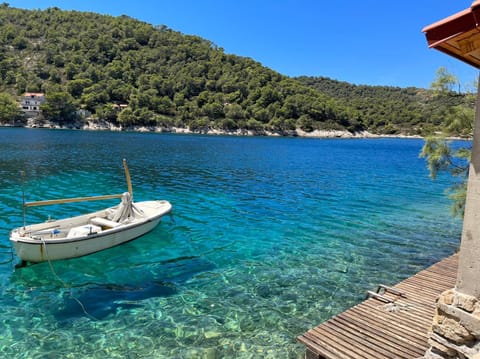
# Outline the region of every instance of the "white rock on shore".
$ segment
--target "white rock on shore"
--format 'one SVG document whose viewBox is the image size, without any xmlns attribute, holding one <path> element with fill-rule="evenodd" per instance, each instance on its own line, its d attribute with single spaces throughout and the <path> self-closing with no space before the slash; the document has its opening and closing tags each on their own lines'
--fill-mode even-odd
<svg viewBox="0 0 480 359">
<path fill-rule="evenodd" d="M 354 133 L 344 130 L 315 130 L 311 132 L 306 132 L 299 129 L 296 130 L 298 136 L 302 137 L 323 138 L 374 138 L 379 137 L 379 135 L 375 135 L 367 131 L 363 131 Z"/>
</svg>

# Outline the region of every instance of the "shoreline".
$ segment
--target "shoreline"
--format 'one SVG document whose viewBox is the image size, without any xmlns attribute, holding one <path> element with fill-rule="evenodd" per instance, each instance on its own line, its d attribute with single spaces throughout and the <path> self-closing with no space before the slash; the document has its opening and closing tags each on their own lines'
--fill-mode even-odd
<svg viewBox="0 0 480 359">
<path fill-rule="evenodd" d="M 64 126 L 48 122 L 42 123 L 30 119 L 25 125 L 14 125 L 2 124 L 0 127 L 11 127 L 35 129 L 48 129 L 98 131 L 110 131 L 115 132 L 130 131 L 130 132 L 183 134 L 200 135 L 227 136 L 249 136 L 272 137 L 297 137 L 301 138 L 338 139 L 356 139 L 379 138 L 405 138 L 420 139 L 425 138 L 419 135 L 411 135 L 397 134 L 393 135 L 381 134 L 375 134 L 368 131 L 351 132 L 347 130 L 315 130 L 311 132 L 307 132 L 299 129 L 281 132 L 277 131 L 238 129 L 230 131 L 210 128 L 197 130 L 190 130 L 189 128 L 175 127 L 171 127 L 167 128 L 159 126 L 130 126 L 126 127 L 118 126 L 105 121 L 87 121 L 82 124 L 71 124 Z"/>
<path fill-rule="evenodd" d="M 135 132 L 152 133 L 178 134 L 197 135 L 230 136 L 287 137 L 327 139 L 372 139 L 387 138 L 410 139 L 425 139 L 425 136 L 417 135 L 395 134 L 375 134 L 368 131 L 351 132 L 347 130 L 316 130 L 309 132 L 298 129 L 283 132 L 262 130 L 260 131 L 244 129 L 230 130 L 210 129 L 190 130 L 189 128 L 177 127 L 147 126 L 130 126 L 126 127 L 118 126 L 103 120 L 89 121 L 88 120 L 81 124 L 71 124 L 64 126 L 49 122 L 40 123 L 30 118 L 26 124 L 17 124 L 13 125 L 7 124 L 0 124 L 0 127 L 12 127 L 34 129 L 82 130 L 87 131 Z M 461 137 L 446 137 L 447 140 L 472 141 L 471 137 L 467 138 Z"/>
</svg>

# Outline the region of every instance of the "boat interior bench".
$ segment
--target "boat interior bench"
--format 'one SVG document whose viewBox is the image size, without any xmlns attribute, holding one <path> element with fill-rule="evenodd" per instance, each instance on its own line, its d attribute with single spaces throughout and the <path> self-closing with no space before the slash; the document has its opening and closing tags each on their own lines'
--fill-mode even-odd
<svg viewBox="0 0 480 359">
<path fill-rule="evenodd" d="M 74 238 L 86 236 L 90 235 L 95 234 L 101 231 L 101 227 L 98 226 L 93 224 L 86 224 L 88 225 L 84 225 L 76 227 L 72 227 L 68 232 L 66 238 Z"/>
<path fill-rule="evenodd" d="M 104 218 L 98 217 L 94 217 L 90 219 L 91 223 L 102 227 L 106 227 L 113 228 L 121 225 L 121 223 L 115 222 Z"/>
</svg>

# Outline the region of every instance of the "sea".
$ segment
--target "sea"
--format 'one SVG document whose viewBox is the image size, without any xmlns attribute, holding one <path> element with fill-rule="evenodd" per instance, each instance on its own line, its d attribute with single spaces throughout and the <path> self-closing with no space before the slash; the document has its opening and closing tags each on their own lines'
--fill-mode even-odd
<svg viewBox="0 0 480 359">
<path fill-rule="evenodd" d="M 446 192 L 455 182 L 447 174 L 431 179 L 424 159 L 418 157 L 423 144 L 422 139 L 325 139 L 183 135 L 153 133 L 0 128 L 0 358 L 302 358 L 306 349 L 295 340 L 297 336 L 363 300 L 368 290 L 375 290 L 379 284 L 392 285 L 458 251 L 461 233 L 461 221 L 452 217 Z M 19 262 L 9 242 L 9 231 L 26 223 L 34 223 L 81 214 L 117 204 L 118 199 L 27 208 L 24 214 L 21 202 L 120 193 L 127 190 L 122 163 L 123 158 L 127 160 L 132 178 L 134 201 L 165 199 L 172 203 L 173 211 L 151 232 L 129 243 L 81 258 L 43 263 L 16 268 Z"/>
</svg>

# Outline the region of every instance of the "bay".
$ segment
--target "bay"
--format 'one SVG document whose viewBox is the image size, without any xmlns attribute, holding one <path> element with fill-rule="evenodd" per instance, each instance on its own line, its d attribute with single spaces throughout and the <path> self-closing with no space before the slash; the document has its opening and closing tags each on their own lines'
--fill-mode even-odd
<svg viewBox="0 0 480 359">
<path fill-rule="evenodd" d="M 0 296 L 2 331 L 0 338 L 0 356 L 12 358 L 76 357 L 81 358 L 302 358 L 305 349 L 294 340 L 296 336 L 364 299 L 365 293 L 380 284 L 392 285 L 452 253 L 458 248 L 462 223 L 450 217 L 450 203 L 443 192 L 453 183 L 451 178 L 441 175 L 435 182 L 430 179 L 423 159 L 417 157 L 424 141 L 416 139 L 371 139 L 353 140 L 207 136 L 1 128 L 0 133 Z M 20 269 L 13 268 L 18 261 L 12 253 L 8 238 L 10 229 L 22 225 L 22 178 L 20 171 L 25 171 L 25 194 L 28 201 L 116 193 L 126 190 L 122 167 L 123 157 L 130 163 L 135 200 L 166 199 L 173 204 L 173 217 L 165 219 L 154 231 L 130 243 L 82 258 L 39 264 Z M 27 209 L 26 220 L 30 223 L 83 213 L 116 201 L 69 204 Z"/>
</svg>

